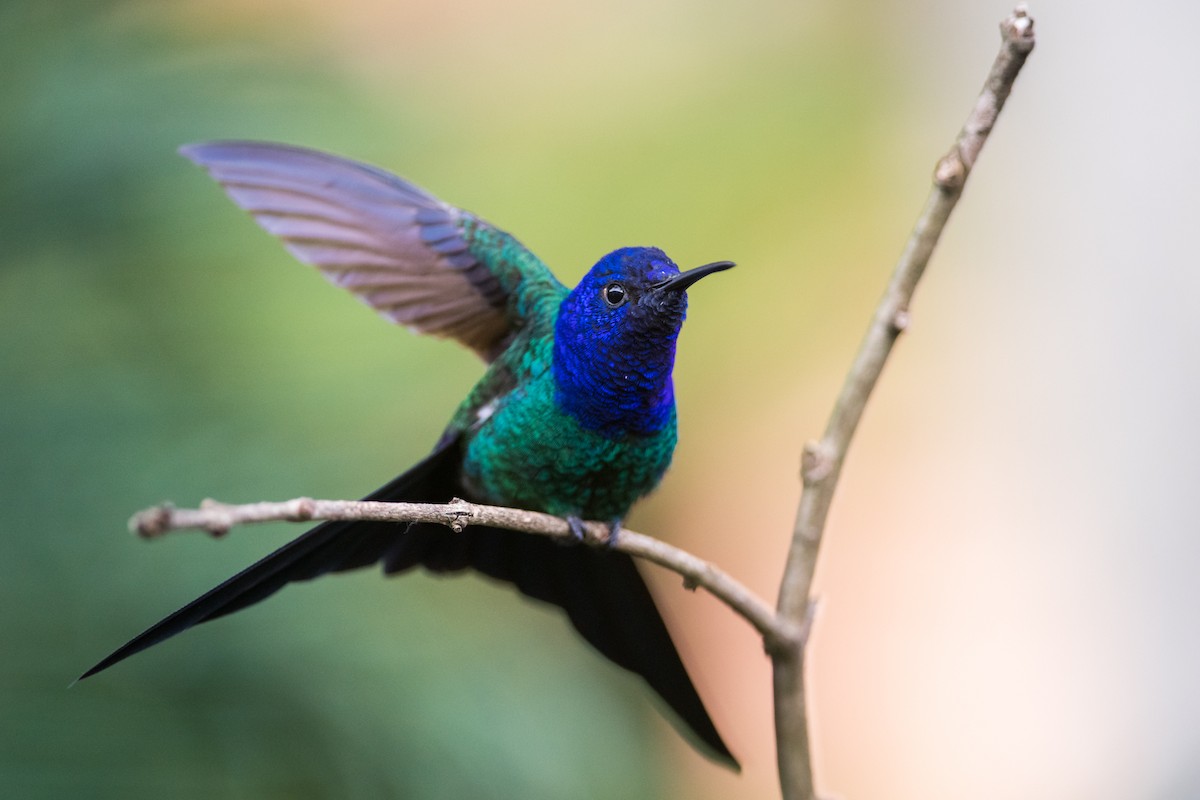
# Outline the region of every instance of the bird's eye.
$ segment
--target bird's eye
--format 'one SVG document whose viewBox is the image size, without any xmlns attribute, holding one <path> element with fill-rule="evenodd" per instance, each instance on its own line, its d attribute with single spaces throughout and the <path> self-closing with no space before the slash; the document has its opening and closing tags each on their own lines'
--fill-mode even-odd
<svg viewBox="0 0 1200 800">
<path fill-rule="evenodd" d="M 617 282 L 613 282 L 605 286 L 602 292 L 603 299 L 611 307 L 616 308 L 623 304 L 627 298 L 627 293 L 623 285 Z"/>
</svg>

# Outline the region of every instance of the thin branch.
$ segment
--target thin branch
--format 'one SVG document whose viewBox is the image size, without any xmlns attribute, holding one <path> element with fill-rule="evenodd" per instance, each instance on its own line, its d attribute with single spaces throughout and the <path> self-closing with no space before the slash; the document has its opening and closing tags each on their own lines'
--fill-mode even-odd
<svg viewBox="0 0 1200 800">
<path fill-rule="evenodd" d="M 996 121 L 1015 79 L 1035 43 L 1033 20 L 1022 3 L 1000 24 L 1002 44 L 979 98 L 950 151 L 936 164 L 932 191 L 899 260 L 834 407 L 822 440 L 805 444 L 802 461 L 803 490 L 778 602 L 779 615 L 798 627 L 812 615 L 810 591 L 819 548 L 830 505 L 851 440 L 896 339 L 908 325 L 910 301 L 944 227 L 963 190 L 968 175 Z M 804 639 L 793 649 L 773 654 L 778 763 L 784 800 L 807 800 L 815 796 L 812 774 L 803 679 Z"/>
<path fill-rule="evenodd" d="M 458 534 L 472 524 L 567 539 L 572 535 L 565 519 L 538 512 L 475 504 L 456 499 L 447 504 L 330 500 L 298 498 L 286 501 L 230 505 L 206 499 L 198 509 L 179 509 L 166 504 L 140 511 L 129 521 L 130 529 L 144 538 L 155 538 L 177 530 L 199 530 L 221 537 L 236 525 L 273 521 L 355 520 L 443 524 Z M 759 631 L 769 652 L 792 650 L 800 636 L 800 628 L 782 620 L 766 602 L 713 564 L 655 538 L 622 529 L 614 548 L 679 573 L 690 590 L 700 586 L 748 621 Z M 588 521 L 583 525 L 586 544 L 608 547 L 609 525 Z"/>
</svg>

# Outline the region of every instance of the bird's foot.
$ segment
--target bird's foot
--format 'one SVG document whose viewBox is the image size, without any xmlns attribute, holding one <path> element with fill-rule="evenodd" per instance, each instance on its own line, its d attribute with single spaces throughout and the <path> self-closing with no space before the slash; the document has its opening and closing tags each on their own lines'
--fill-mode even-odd
<svg viewBox="0 0 1200 800">
<path fill-rule="evenodd" d="M 570 544 L 582 544 L 585 540 L 585 536 L 582 519 L 577 516 L 568 516 L 566 519 L 570 532 L 570 538 L 564 542 Z"/>
<path fill-rule="evenodd" d="M 587 537 L 582 519 L 577 516 L 566 516 L 566 520 L 570 532 L 568 538 L 559 541 L 569 545 L 575 545 L 587 543 Z M 602 542 L 606 549 L 612 549 L 616 546 L 621 529 L 622 520 L 618 517 L 611 520 L 608 527 L 607 538 Z"/>
<path fill-rule="evenodd" d="M 611 549 L 615 549 L 621 529 L 622 518 L 618 517 L 611 520 L 606 541 L 606 548 Z"/>
</svg>

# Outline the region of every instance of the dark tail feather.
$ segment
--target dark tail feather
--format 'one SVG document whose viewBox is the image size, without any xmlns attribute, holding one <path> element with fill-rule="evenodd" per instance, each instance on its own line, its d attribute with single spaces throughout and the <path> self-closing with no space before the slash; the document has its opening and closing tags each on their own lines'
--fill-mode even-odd
<svg viewBox="0 0 1200 800">
<path fill-rule="evenodd" d="M 562 607 L 579 633 L 603 655 L 620 666 L 641 676 L 672 710 L 705 752 L 736 770 L 740 766 L 720 736 L 690 678 L 651 595 L 632 558 L 628 554 L 587 546 L 566 546 L 546 537 L 489 529 L 470 529 L 474 534 L 472 567 L 494 578 L 515 584 L 524 595 Z"/>
<path fill-rule="evenodd" d="M 144 631 L 84 673 L 80 679 L 87 678 L 137 653 L 196 625 L 240 610 L 264 599 L 291 582 L 311 579 L 330 572 L 354 569 L 374 563 L 403 536 L 403 527 L 394 523 L 335 521 L 319 525 L 265 557 Z M 420 499 L 429 502 L 444 502 L 450 500 L 459 461 L 457 446 L 452 442 L 434 451 L 424 460 L 366 498 L 371 500 Z"/>
<path fill-rule="evenodd" d="M 84 679 L 193 626 L 229 614 L 265 599 L 288 583 L 381 562 L 386 573 L 401 572 L 419 564 L 434 572 L 453 572 L 471 568 L 500 581 L 512 583 L 526 596 L 562 607 L 580 634 L 609 660 L 643 677 L 713 757 L 738 770 L 738 764 L 718 733 L 690 679 L 652 597 L 629 555 L 587 546 L 564 546 L 546 537 L 474 526 L 457 535 L 442 526 L 353 521 L 323 523 L 287 544 L 141 633 L 83 674 Z M 457 478 L 461 455 L 457 441 L 447 441 L 417 465 L 365 499 L 387 501 L 445 502 L 462 493 Z"/>
</svg>

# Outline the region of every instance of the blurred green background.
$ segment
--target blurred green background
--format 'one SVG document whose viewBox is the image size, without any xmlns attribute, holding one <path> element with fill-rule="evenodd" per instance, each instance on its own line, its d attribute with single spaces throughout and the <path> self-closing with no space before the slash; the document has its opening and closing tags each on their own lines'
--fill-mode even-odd
<svg viewBox="0 0 1200 800">
<path fill-rule="evenodd" d="M 655 243 L 685 266 L 728 257 L 742 266 L 694 292 L 677 368 L 682 440 L 671 476 L 630 522 L 717 561 L 773 600 L 795 509 L 799 444 L 817 434 L 871 309 L 924 197 L 931 168 L 961 123 L 995 51 L 1003 3 L 612 2 L 607 4 L 276 0 L 154 3 L 7 0 L 0 10 L 0 793 L 15 798 L 774 797 L 768 663 L 751 631 L 711 599 L 653 575 L 699 685 L 746 770 L 735 777 L 699 758 L 669 730 L 638 683 L 591 655 L 556 615 L 473 578 L 382 580 L 370 570 L 289 589 L 258 608 L 198 629 L 68 690 L 72 678 L 140 629 L 299 532 L 289 525 L 242 529 L 220 542 L 186 534 L 146 545 L 123 531 L 130 513 L 153 503 L 359 496 L 421 457 L 481 369 L 470 353 L 390 327 L 291 259 L 174 149 L 203 138 L 263 138 L 313 146 L 379 164 L 516 234 L 570 283 L 612 247 Z M 852 452 L 818 578 L 823 601 L 811 662 L 819 784 L 831 795 L 853 798 L 1187 798 L 1200 789 L 1196 537 L 1198 289 L 1193 228 L 1200 208 L 1194 5 L 1163 1 L 1129 12 L 1117 3 L 1038 3 L 1039 45 L 978 167 Z"/>
</svg>

